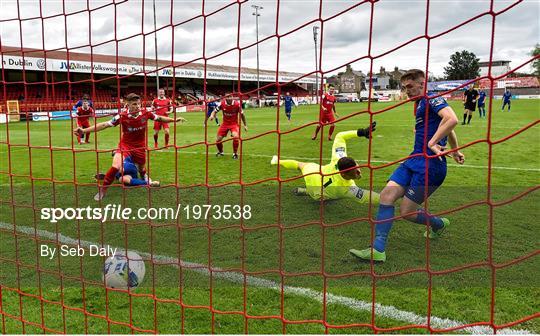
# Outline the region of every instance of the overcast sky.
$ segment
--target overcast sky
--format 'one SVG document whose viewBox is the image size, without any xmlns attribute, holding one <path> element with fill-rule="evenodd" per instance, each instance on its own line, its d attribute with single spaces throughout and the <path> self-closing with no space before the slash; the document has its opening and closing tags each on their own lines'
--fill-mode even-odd
<svg viewBox="0 0 540 336">
<path fill-rule="evenodd" d="M 238 45 L 242 51 L 234 50 L 209 60 L 209 64 L 238 65 L 240 60 L 242 67 L 256 67 L 256 46 L 246 47 L 256 42 L 255 19 L 251 5 L 263 6 L 259 20 L 259 40 L 268 39 L 259 44 L 261 68 L 266 69 L 307 73 L 315 70 L 313 25 L 321 26 L 318 44 L 322 49 L 322 70 L 329 75 L 354 60 L 368 55 L 369 49 L 371 3 L 346 0 L 323 0 L 321 9 L 319 0 L 284 0 L 278 1 L 206 0 L 204 10 L 201 0 L 175 0 L 171 9 L 171 0 L 156 0 L 157 27 L 162 29 L 157 33 L 159 59 L 202 62 L 204 39 L 206 43 L 204 57 L 213 57 Z M 116 54 L 116 40 L 132 37 L 118 43 L 119 55 L 142 57 L 145 51 L 147 57 L 154 57 L 153 15 L 151 0 L 82 1 L 34 0 L 17 1 L 0 0 L 0 20 L 23 18 L 21 39 L 19 20 L 1 22 L 1 45 L 30 47 L 41 49 L 51 49 L 68 47 L 73 51 L 89 53 L 92 44 L 94 53 Z M 516 4 L 504 13 L 496 15 L 493 51 L 493 60 L 510 60 L 512 69 L 529 60 L 531 50 L 540 40 L 540 0 L 515 1 L 495 0 L 492 7 L 495 13 Z M 374 3 L 371 42 L 371 55 L 375 57 L 387 52 L 410 40 L 424 35 L 426 28 L 426 0 L 381 0 Z M 451 32 L 431 40 L 429 51 L 429 70 L 439 77 L 453 52 L 465 49 L 473 52 L 483 61 L 490 59 L 493 15 L 487 14 Z M 491 1 L 487 0 L 430 0 L 427 34 L 432 36 L 450 29 L 478 15 L 489 12 Z M 427 39 L 422 38 L 386 55 L 374 59 L 373 68 L 377 71 L 382 65 L 388 70 L 396 67 L 426 69 Z M 354 69 L 366 72 L 371 68 L 369 58 L 352 64 Z M 206 37 L 203 39 L 204 24 L 203 11 L 206 15 Z M 303 28 L 291 32 L 310 21 L 314 21 Z M 532 71 L 529 64 L 523 70 Z"/>
</svg>

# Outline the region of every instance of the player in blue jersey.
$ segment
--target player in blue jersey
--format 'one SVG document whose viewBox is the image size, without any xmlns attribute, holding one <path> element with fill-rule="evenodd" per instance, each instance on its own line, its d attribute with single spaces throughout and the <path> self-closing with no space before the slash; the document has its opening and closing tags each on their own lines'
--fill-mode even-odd
<svg viewBox="0 0 540 336">
<path fill-rule="evenodd" d="M 208 120 L 214 111 L 216 112 L 219 110 L 219 106 L 217 102 L 215 101 L 211 101 L 207 103 L 207 114 L 205 122 L 205 126 L 206 124 L 206 120 Z M 217 126 L 220 126 L 219 120 L 216 113 L 215 119 Z"/>
<path fill-rule="evenodd" d="M 77 102 L 73 107 L 72 110 L 76 110 L 80 107 L 82 107 L 84 101 L 87 101 L 90 107 L 93 108 L 93 103 L 90 99 L 88 94 L 83 94 L 82 98 L 79 100 Z"/>
<path fill-rule="evenodd" d="M 401 83 L 408 96 L 415 99 L 415 115 L 416 119 L 414 148 L 410 158 L 401 164 L 390 177 L 385 187 L 380 194 L 380 201 L 375 229 L 375 237 L 370 248 L 362 250 L 351 249 L 349 252 L 357 258 L 382 262 L 386 261 L 385 249 L 388 236 L 392 227 L 394 214 L 394 205 L 397 200 L 403 197 L 400 208 L 401 215 L 407 220 L 420 224 L 430 226 L 424 235 L 430 238 L 438 238 L 449 225 L 449 220 L 431 215 L 420 208 L 426 197 L 433 193 L 443 182 L 446 176 L 447 168 L 444 150 L 448 139 L 451 148 L 458 148 L 458 142 L 454 129 L 458 122 L 457 118 L 453 110 L 442 97 L 429 99 L 422 96 L 426 80 L 424 71 L 414 69 L 406 72 L 401 78 Z M 463 165 L 464 155 L 458 151 L 450 153 L 456 162 Z M 424 157 L 423 153 L 438 156 L 430 159 Z"/>
<path fill-rule="evenodd" d="M 287 118 L 290 123 L 291 121 L 291 116 L 293 105 L 295 105 L 295 103 L 289 92 L 286 92 L 286 95 L 282 97 L 283 101 L 284 101 L 285 113 Z"/>
<path fill-rule="evenodd" d="M 510 91 L 506 88 L 505 87 L 505 91 L 503 94 L 503 101 L 502 110 L 504 113 L 504 109 L 507 104 L 508 106 L 508 112 L 510 112 L 511 106 L 511 101 L 512 95 Z"/>
<path fill-rule="evenodd" d="M 149 185 L 152 187 L 160 187 L 160 182 L 152 180 L 148 178 L 144 179 L 139 177 L 140 172 L 140 168 L 137 164 L 133 162 L 132 158 L 129 156 L 124 158 L 122 170 L 116 173 L 116 179 L 121 183 L 127 186 L 136 186 Z M 100 173 L 94 177 L 98 180 L 104 180 L 106 174 Z"/>
<path fill-rule="evenodd" d="M 482 118 L 486 118 L 485 105 L 486 93 L 484 90 L 480 90 L 479 95 L 477 101 L 479 113 L 479 117 Z"/>
</svg>

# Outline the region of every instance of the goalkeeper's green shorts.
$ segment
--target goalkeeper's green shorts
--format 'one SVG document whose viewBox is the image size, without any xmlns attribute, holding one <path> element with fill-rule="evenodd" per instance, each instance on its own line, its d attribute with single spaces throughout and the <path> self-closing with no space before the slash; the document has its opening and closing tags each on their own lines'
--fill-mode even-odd
<svg viewBox="0 0 540 336">
<path fill-rule="evenodd" d="M 319 164 L 313 163 L 307 163 L 301 170 L 302 174 L 305 175 L 304 178 L 308 195 L 314 199 L 319 200 L 321 196 L 322 177 L 320 174 L 321 168 Z"/>
</svg>

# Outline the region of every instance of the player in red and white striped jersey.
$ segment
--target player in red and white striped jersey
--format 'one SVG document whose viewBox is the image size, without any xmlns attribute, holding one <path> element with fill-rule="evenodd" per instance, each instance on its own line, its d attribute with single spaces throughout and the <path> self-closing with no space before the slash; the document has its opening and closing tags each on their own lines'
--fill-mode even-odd
<svg viewBox="0 0 540 336">
<path fill-rule="evenodd" d="M 84 99 L 81 106 L 77 108 L 76 113 L 77 122 L 77 126 L 82 128 L 86 128 L 90 127 L 89 117 L 94 117 L 95 113 L 93 108 L 89 104 L 88 100 Z M 90 134 L 87 133 L 84 141 L 81 136 L 77 135 L 78 144 L 89 143 L 89 138 Z"/>
<path fill-rule="evenodd" d="M 239 131 L 239 116 L 244 125 L 244 131 L 248 130 L 245 116 L 243 112 L 239 101 L 234 101 L 229 93 L 223 101 L 222 101 L 219 109 L 223 114 L 223 121 L 217 132 L 216 144 L 218 151 L 216 154 L 217 157 L 223 156 L 223 145 L 222 140 L 228 133 L 230 131 L 233 138 L 233 159 L 238 159 L 238 155 L 237 153 L 240 142 Z M 216 109 L 209 118 L 209 120 L 213 120 L 216 116 Z"/>
<path fill-rule="evenodd" d="M 328 136 L 328 140 L 331 141 L 333 132 L 335 128 L 334 124 L 335 120 L 335 117 L 338 117 L 335 107 L 336 98 L 334 95 L 334 87 L 330 86 L 328 92 L 323 95 L 321 103 L 321 107 L 320 111 L 319 120 L 322 124 L 330 124 Z M 316 139 L 321 127 L 321 124 L 319 124 L 316 128 L 315 132 L 312 137 L 312 141 Z"/>
<path fill-rule="evenodd" d="M 155 98 L 152 103 L 152 107 L 154 108 L 154 113 L 159 116 L 166 116 L 174 111 L 172 100 L 166 97 L 164 89 L 158 89 L 158 98 Z M 158 149 L 158 141 L 159 131 L 163 128 L 165 136 L 165 147 L 167 147 L 169 142 L 169 124 L 166 122 L 154 121 L 154 136 L 153 134 L 154 142 L 154 148 Z"/>
<path fill-rule="evenodd" d="M 117 149 L 114 155 L 112 165 L 105 175 L 103 185 L 94 198 L 97 201 L 101 200 L 104 196 L 108 186 L 113 182 L 117 174 L 121 169 L 125 157 L 131 157 L 132 161 L 138 166 L 142 177 L 147 178 L 145 169 L 147 141 L 147 125 L 149 120 L 153 120 L 163 122 L 182 122 L 187 121 L 183 118 L 179 117 L 175 119 L 164 116 L 160 116 L 141 107 L 141 102 L 140 98 L 137 94 L 131 93 L 126 96 L 126 108 L 116 115 L 109 121 L 96 124 L 87 128 L 83 128 L 79 127 L 74 130 L 75 134 L 80 135 L 92 132 L 98 132 L 111 127 L 121 125 L 121 139 Z"/>
</svg>

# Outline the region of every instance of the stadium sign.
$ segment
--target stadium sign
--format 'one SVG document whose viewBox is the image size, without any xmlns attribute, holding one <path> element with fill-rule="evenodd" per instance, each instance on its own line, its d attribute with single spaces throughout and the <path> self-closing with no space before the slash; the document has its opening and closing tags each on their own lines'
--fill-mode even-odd
<svg viewBox="0 0 540 336">
<path fill-rule="evenodd" d="M 90 73 L 116 75 L 140 75 L 155 76 L 156 70 L 155 66 L 147 65 L 120 64 L 96 62 L 78 61 L 72 61 L 53 59 L 47 59 L 31 57 L 23 57 L 8 55 L 3 55 L 3 68 L 7 69 L 18 70 L 54 71 L 63 72 Z M 169 67 L 158 70 L 159 76 L 169 77 L 173 77 L 173 72 L 175 77 L 201 79 L 205 78 L 203 69 L 196 69 L 182 68 L 178 67 L 174 68 Z M 239 76 L 238 72 L 216 71 L 210 71 L 206 70 L 206 79 L 238 80 Z M 282 82 L 315 83 L 315 78 L 311 77 L 306 77 L 296 80 L 297 77 L 289 75 L 285 76 L 279 76 L 278 80 Z M 257 81 L 257 75 L 252 73 L 240 73 L 240 80 L 247 81 Z M 264 82 L 276 82 L 276 75 L 259 74 L 259 81 Z"/>
<path fill-rule="evenodd" d="M 95 115 L 100 116 L 112 116 L 118 113 L 119 113 L 119 109 L 95 109 Z"/>
<path fill-rule="evenodd" d="M 107 73 L 112 74 L 116 73 L 116 65 L 104 66 L 103 64 L 95 63 L 93 65 L 86 62 L 72 62 L 62 61 L 60 65 L 60 70 L 67 70 L 69 68 L 70 71 L 80 70 L 76 72 L 89 72 L 100 73 Z M 131 73 L 136 72 L 131 69 L 122 66 L 118 66 L 118 73 Z"/>
<path fill-rule="evenodd" d="M 69 120 L 71 119 L 71 115 L 69 111 L 54 111 L 52 112 L 33 112 L 32 115 L 32 120 L 35 121 L 45 121 L 52 120 L 50 121 L 59 120 Z"/>
<path fill-rule="evenodd" d="M 40 70 L 44 69 L 43 64 L 44 60 L 40 58 L 36 58 L 26 57 L 25 58 L 14 56 L 4 55 L 2 58 L 2 65 L 4 69 L 15 69 L 20 70 L 24 69 L 29 70 Z"/>
<path fill-rule="evenodd" d="M 239 79 L 239 75 L 238 72 L 212 71 L 206 70 L 206 79 L 231 80 L 235 80 Z M 204 71 L 198 70 L 175 68 L 175 76 L 183 78 L 196 78 L 200 79 L 204 78 Z M 279 82 L 290 82 L 292 81 L 304 83 L 315 83 L 315 79 L 310 77 L 305 77 L 301 79 L 289 75 L 287 76 L 279 76 Z M 250 73 L 240 73 L 240 81 L 257 81 L 257 75 Z M 275 82 L 276 78 L 275 75 L 259 74 L 259 81 L 264 82 Z M 172 77 L 172 69 L 168 68 L 162 69 L 161 74 L 164 76 L 168 76 Z"/>
<path fill-rule="evenodd" d="M 456 80 L 452 81 L 444 81 L 432 82 L 428 82 L 428 91 L 446 91 L 453 90 L 461 86 L 470 81 L 471 80 Z"/>
</svg>

